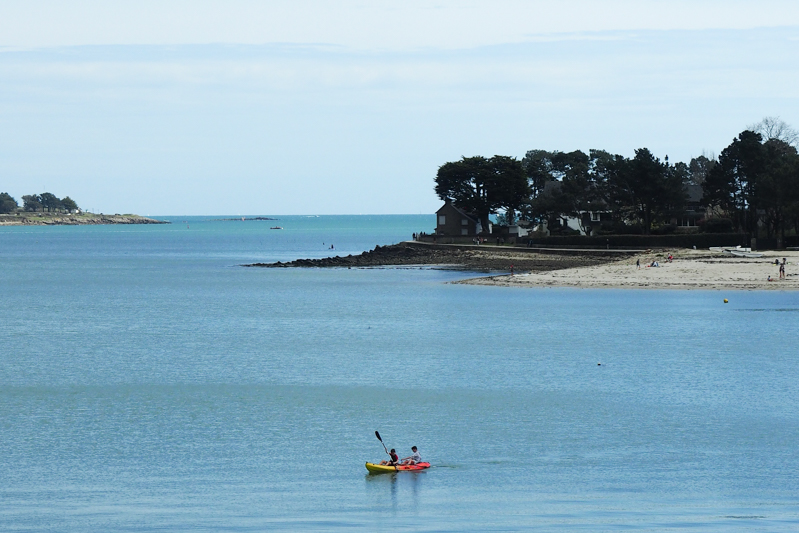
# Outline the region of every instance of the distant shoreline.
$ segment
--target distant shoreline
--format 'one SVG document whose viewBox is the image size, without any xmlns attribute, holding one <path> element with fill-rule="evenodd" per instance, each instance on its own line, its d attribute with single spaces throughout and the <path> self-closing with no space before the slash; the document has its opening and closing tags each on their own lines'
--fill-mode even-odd
<svg viewBox="0 0 799 533">
<path fill-rule="evenodd" d="M 20 212 L 20 213 L 0 215 L 0 226 L 52 226 L 75 225 L 99 225 L 122 224 L 170 224 L 170 221 L 164 221 L 132 214 L 116 215 L 86 213 L 76 214 L 29 212 Z"/>
<path fill-rule="evenodd" d="M 280 219 L 260 216 L 255 217 L 245 217 L 223 218 L 215 218 L 210 220 L 219 222 L 226 221 L 277 221 Z"/>
</svg>

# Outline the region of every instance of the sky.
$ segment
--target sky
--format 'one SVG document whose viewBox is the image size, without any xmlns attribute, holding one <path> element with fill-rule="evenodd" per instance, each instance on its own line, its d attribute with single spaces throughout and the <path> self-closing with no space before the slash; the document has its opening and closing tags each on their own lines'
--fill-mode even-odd
<svg viewBox="0 0 799 533">
<path fill-rule="evenodd" d="M 82 1 L 4 0 L 0 5 L 0 190 L 16 197 L 45 191 L 75 199 L 81 207 L 100 212 L 160 215 L 232 215 L 433 213 L 441 203 L 432 191 L 438 166 L 463 156 L 500 154 L 522 158 L 527 150 L 603 149 L 630 157 L 641 146 L 673 162 L 722 151 L 741 130 L 769 115 L 799 128 L 799 2 L 778 0 L 746 1 L 574 0 L 550 1 L 272 1 L 238 0 Z"/>
</svg>

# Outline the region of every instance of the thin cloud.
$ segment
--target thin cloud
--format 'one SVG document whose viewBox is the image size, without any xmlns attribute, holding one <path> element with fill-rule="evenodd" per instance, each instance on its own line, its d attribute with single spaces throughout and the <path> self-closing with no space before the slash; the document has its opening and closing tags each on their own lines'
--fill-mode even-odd
<svg viewBox="0 0 799 533">
<path fill-rule="evenodd" d="M 129 45 L 167 45 L 237 43 L 243 44 L 292 43 L 324 43 L 343 46 L 355 50 L 389 50 L 456 49 L 524 42 L 584 32 L 647 30 L 665 30 L 750 29 L 760 27 L 799 26 L 799 4 L 793 0 L 762 0 L 756 3 L 746 0 L 563 0 L 556 2 L 541 0 L 497 0 L 490 2 L 459 0 L 434 1 L 342 0 L 335 2 L 316 0 L 238 0 L 234 2 L 218 0 L 144 0 L 109 2 L 105 0 L 83 0 L 79 2 L 65 2 L 57 0 L 4 0 L 0 5 L 0 46 L 37 47 L 122 44 Z"/>
</svg>

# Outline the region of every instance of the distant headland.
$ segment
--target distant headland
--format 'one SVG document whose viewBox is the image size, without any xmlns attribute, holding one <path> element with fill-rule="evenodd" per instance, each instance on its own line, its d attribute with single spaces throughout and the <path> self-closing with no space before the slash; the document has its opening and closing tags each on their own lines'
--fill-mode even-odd
<svg viewBox="0 0 799 533">
<path fill-rule="evenodd" d="M 260 216 L 255 217 L 243 217 L 227 218 L 211 219 L 214 221 L 275 221 L 280 219 Z"/>
<path fill-rule="evenodd" d="M 41 194 L 26 195 L 22 196 L 24 206 L 20 207 L 16 199 L 6 192 L 1 192 L 0 197 L 0 226 L 63 225 L 133 224 L 167 224 L 171 222 L 158 220 L 133 214 L 116 214 L 112 215 L 91 213 L 84 212 L 75 201 L 68 196 L 62 199 L 51 193 L 46 192 Z"/>
<path fill-rule="evenodd" d="M 82 212 L 77 214 L 38 212 L 33 213 L 23 212 L 8 214 L 0 214 L 0 226 L 82 225 L 123 224 L 167 224 L 171 222 L 158 220 L 133 214 L 99 214 Z"/>
</svg>

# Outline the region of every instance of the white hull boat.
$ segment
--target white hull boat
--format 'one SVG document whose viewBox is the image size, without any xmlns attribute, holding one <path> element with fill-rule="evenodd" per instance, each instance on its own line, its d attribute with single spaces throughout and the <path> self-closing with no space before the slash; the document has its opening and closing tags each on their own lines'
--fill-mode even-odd
<svg viewBox="0 0 799 533">
<path fill-rule="evenodd" d="M 765 254 L 757 252 L 752 252 L 751 248 L 747 247 L 735 246 L 737 247 L 711 247 L 710 250 L 715 252 L 719 252 L 736 257 L 755 258 L 761 258 Z"/>
</svg>

